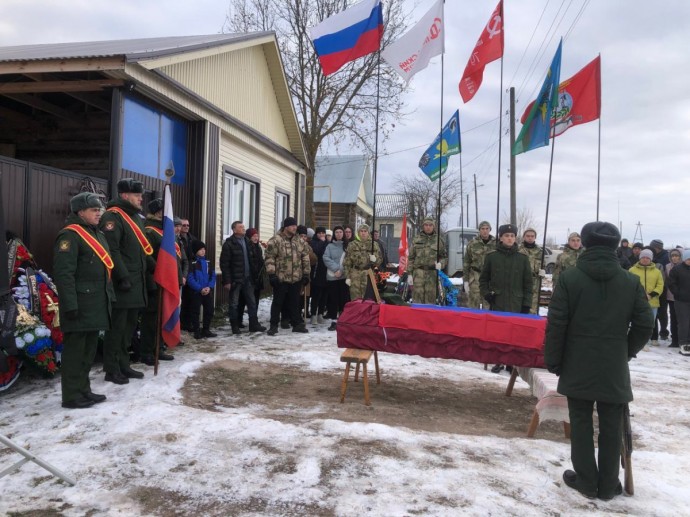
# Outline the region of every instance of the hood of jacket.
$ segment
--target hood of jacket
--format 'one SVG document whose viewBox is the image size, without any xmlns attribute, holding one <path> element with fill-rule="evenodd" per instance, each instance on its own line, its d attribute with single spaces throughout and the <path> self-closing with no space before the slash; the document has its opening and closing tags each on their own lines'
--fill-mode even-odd
<svg viewBox="0 0 690 517">
<path fill-rule="evenodd" d="M 605 281 L 610 279 L 621 270 L 619 262 L 614 250 L 603 246 L 595 246 L 586 249 L 579 257 L 576 264 L 577 268 L 596 281 Z"/>
</svg>

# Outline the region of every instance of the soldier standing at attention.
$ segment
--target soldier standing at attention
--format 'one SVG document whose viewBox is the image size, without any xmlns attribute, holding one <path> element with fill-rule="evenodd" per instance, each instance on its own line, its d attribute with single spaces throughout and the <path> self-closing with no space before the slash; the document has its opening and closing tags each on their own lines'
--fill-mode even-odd
<svg viewBox="0 0 690 517">
<path fill-rule="evenodd" d="M 62 403 L 63 408 L 85 408 L 106 400 L 106 396 L 91 392 L 89 373 L 97 347 L 99 331 L 111 329 L 111 304 L 115 296 L 110 277 L 113 263 L 105 237 L 98 228 L 103 206 L 97 194 L 83 192 L 70 199 L 71 214 L 67 217 L 66 225 L 57 235 L 54 252 L 54 279 L 60 295 L 60 327 L 63 333 L 64 344 L 61 369 Z"/>
<path fill-rule="evenodd" d="M 346 278 L 346 283 L 349 287 L 351 300 L 360 299 L 364 297 L 366 290 L 368 274 L 368 270 L 381 264 L 383 260 L 381 254 L 380 247 L 374 243 L 370 236 L 368 224 L 363 224 L 358 227 L 357 237 L 348 244 L 343 265 Z"/>
<path fill-rule="evenodd" d="M 423 232 L 414 238 L 412 247 L 409 253 L 407 269 L 411 272 L 413 289 L 413 299 L 415 303 L 426 304 L 436 304 L 439 292 L 438 272 L 447 265 L 447 252 L 444 240 L 438 238 L 434 220 L 426 217 L 423 222 Z"/>
<path fill-rule="evenodd" d="M 542 252 L 542 248 L 536 244 L 537 233 L 534 229 L 529 228 L 523 232 L 523 241 L 517 250 L 528 257 L 532 273 L 533 287 L 533 295 L 530 314 L 538 314 L 538 308 L 540 284 L 540 278 L 545 277 L 545 271 L 541 268 Z"/>
<path fill-rule="evenodd" d="M 101 218 L 100 227 L 107 239 L 114 265 L 112 278 L 115 290 L 116 300 L 113 304 L 111 329 L 105 333 L 103 347 L 105 380 L 118 384 L 127 384 L 130 378 L 143 379 L 143 373 L 132 369 L 129 361 L 128 346 L 137 323 L 139 310 L 147 306 L 146 278 L 147 264 L 151 271 L 155 265 L 151 256 L 154 251 L 145 235 L 142 220 L 139 215 L 143 198 L 143 184 L 130 178 L 118 180 L 117 187 L 118 193 L 117 198 L 110 201 L 107 209 Z"/>
<path fill-rule="evenodd" d="M 554 289 L 557 284 L 559 275 L 567 269 L 575 266 L 578 259 L 584 250 L 582 247 L 581 236 L 576 232 L 572 232 L 568 238 L 568 243 L 563 252 L 558 256 L 552 277 Z"/>
<path fill-rule="evenodd" d="M 478 309 L 483 303 L 480 293 L 479 283 L 479 279 L 484 263 L 485 258 L 488 253 L 496 248 L 496 241 L 494 237 L 490 235 L 491 227 L 490 223 L 486 221 L 482 221 L 479 226 L 480 235 L 474 238 L 467 246 L 463 264 L 463 269 L 469 289 L 468 293 L 469 297 L 469 307 Z"/>
</svg>

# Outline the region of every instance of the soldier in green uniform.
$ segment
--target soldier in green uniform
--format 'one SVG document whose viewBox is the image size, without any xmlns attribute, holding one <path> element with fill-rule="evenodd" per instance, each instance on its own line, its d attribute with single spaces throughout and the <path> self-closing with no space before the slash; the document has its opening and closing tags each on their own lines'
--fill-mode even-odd
<svg viewBox="0 0 690 517">
<path fill-rule="evenodd" d="M 559 275 L 568 268 L 573 268 L 576 264 L 577 260 L 584 250 L 582 247 L 581 236 L 576 232 L 572 232 L 568 238 L 568 243 L 563 252 L 558 256 L 553 275 L 553 287 L 555 288 L 558 282 Z"/>
<path fill-rule="evenodd" d="M 66 220 L 66 226 L 57 235 L 54 251 L 54 278 L 60 297 L 60 327 L 63 333 L 63 343 L 61 383 L 62 387 L 62 406 L 66 408 L 85 408 L 105 400 L 107 396 L 91 392 L 89 373 L 97 347 L 99 331 L 111 329 L 111 304 L 115 297 L 110 276 L 113 264 L 105 237 L 98 228 L 103 206 L 98 196 L 92 193 L 79 193 L 70 200 L 71 213 Z"/>
<path fill-rule="evenodd" d="M 537 233 L 534 229 L 529 228 L 523 232 L 523 241 L 519 247 L 518 251 L 528 257 L 531 266 L 533 285 L 533 295 L 530 314 L 538 314 L 538 308 L 541 280 L 545 275 L 545 271 L 541 268 L 542 254 L 542 248 L 536 244 Z"/>
<path fill-rule="evenodd" d="M 483 303 L 480 293 L 479 283 L 479 279 L 484 263 L 485 258 L 488 253 L 496 248 L 496 241 L 494 237 L 490 235 L 491 227 L 490 223 L 486 221 L 482 221 L 479 226 L 479 230 L 480 234 L 467 245 L 463 265 L 464 278 L 467 283 L 468 287 L 469 307 L 474 308 L 479 308 Z"/>
<path fill-rule="evenodd" d="M 413 299 L 415 303 L 426 304 L 436 304 L 439 293 L 438 271 L 446 267 L 448 255 L 444 239 L 439 240 L 434 220 L 426 217 L 423 222 L 423 231 L 414 238 L 412 247 L 409 253 L 407 270 L 411 273 L 413 289 Z"/>
<path fill-rule="evenodd" d="M 112 277 L 117 298 L 112 309 L 112 328 L 106 332 L 103 345 L 105 380 L 118 384 L 127 384 L 130 378 L 143 378 L 143 373 L 130 368 L 128 347 L 137 323 L 139 310 L 147 306 L 147 298 L 145 274 L 148 267 L 153 269 L 153 259 L 148 260 L 153 251 L 144 233 L 143 222 L 139 214 L 141 209 L 143 196 L 143 184 L 130 178 L 119 180 L 117 186 L 118 196 L 108 203 L 108 208 L 101 218 L 100 227 L 106 237 L 114 263 L 114 268 Z"/>
<path fill-rule="evenodd" d="M 145 309 L 141 314 L 141 342 L 140 346 L 141 362 L 150 366 L 155 364 L 155 353 L 156 339 L 161 329 L 159 318 L 159 298 L 158 287 L 153 278 L 153 271 L 149 268 L 146 273 L 147 305 Z M 156 261 L 162 241 L 163 220 L 163 201 L 160 197 L 148 203 L 148 213 L 145 222 L 145 234 L 153 249 L 152 257 Z M 167 361 L 175 359 L 173 355 L 166 353 L 164 343 L 159 339 L 160 349 L 158 359 Z M 178 264 L 178 282 L 179 280 L 179 262 Z"/>
<path fill-rule="evenodd" d="M 346 277 L 346 283 L 349 287 L 351 300 L 360 299 L 364 297 L 366 290 L 368 276 L 367 271 L 373 267 L 379 266 L 383 260 L 379 246 L 374 243 L 370 236 L 368 224 L 361 224 L 358 228 L 357 237 L 349 243 L 347 249 L 343 263 L 344 272 Z"/>
</svg>

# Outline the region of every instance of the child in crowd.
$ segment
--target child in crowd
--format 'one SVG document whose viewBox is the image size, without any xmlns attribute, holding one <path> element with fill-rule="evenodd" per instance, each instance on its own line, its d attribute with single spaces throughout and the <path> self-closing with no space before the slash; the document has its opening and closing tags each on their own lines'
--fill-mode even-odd
<svg viewBox="0 0 690 517">
<path fill-rule="evenodd" d="M 205 257 L 206 247 L 203 242 L 197 240 L 192 243 L 192 250 L 195 256 L 195 260 L 190 267 L 187 284 L 192 291 L 191 302 L 191 321 L 195 339 L 200 339 L 206 337 L 216 337 L 217 335 L 209 330 L 213 313 L 213 289 L 215 286 L 215 271 L 210 270 L 208 261 Z M 199 327 L 199 312 L 203 305 L 203 331 Z"/>
</svg>

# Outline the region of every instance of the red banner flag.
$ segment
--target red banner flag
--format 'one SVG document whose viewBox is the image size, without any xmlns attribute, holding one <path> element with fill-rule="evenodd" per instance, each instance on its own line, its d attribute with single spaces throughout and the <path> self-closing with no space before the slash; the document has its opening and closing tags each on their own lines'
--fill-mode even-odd
<svg viewBox="0 0 690 517">
<path fill-rule="evenodd" d="M 464 102 L 469 102 L 477 92 L 482 82 L 484 69 L 487 64 L 503 56 L 504 48 L 503 13 L 502 0 L 501 0 L 492 14 L 473 51 L 467 64 L 459 84 L 459 90 Z"/>
<path fill-rule="evenodd" d="M 601 82 L 600 57 L 598 56 L 573 76 L 559 84 L 558 103 L 551 115 L 551 127 L 555 127 L 555 135 L 558 136 L 571 127 L 598 119 L 601 111 Z M 521 118 L 523 125 L 534 102 L 533 100 L 526 108 Z"/>
<path fill-rule="evenodd" d="M 408 247 L 407 238 L 407 229 L 406 212 L 403 216 L 402 225 L 401 236 L 398 250 L 399 252 L 399 259 L 398 274 L 401 275 L 406 271 L 408 260 L 409 251 Z"/>
</svg>

